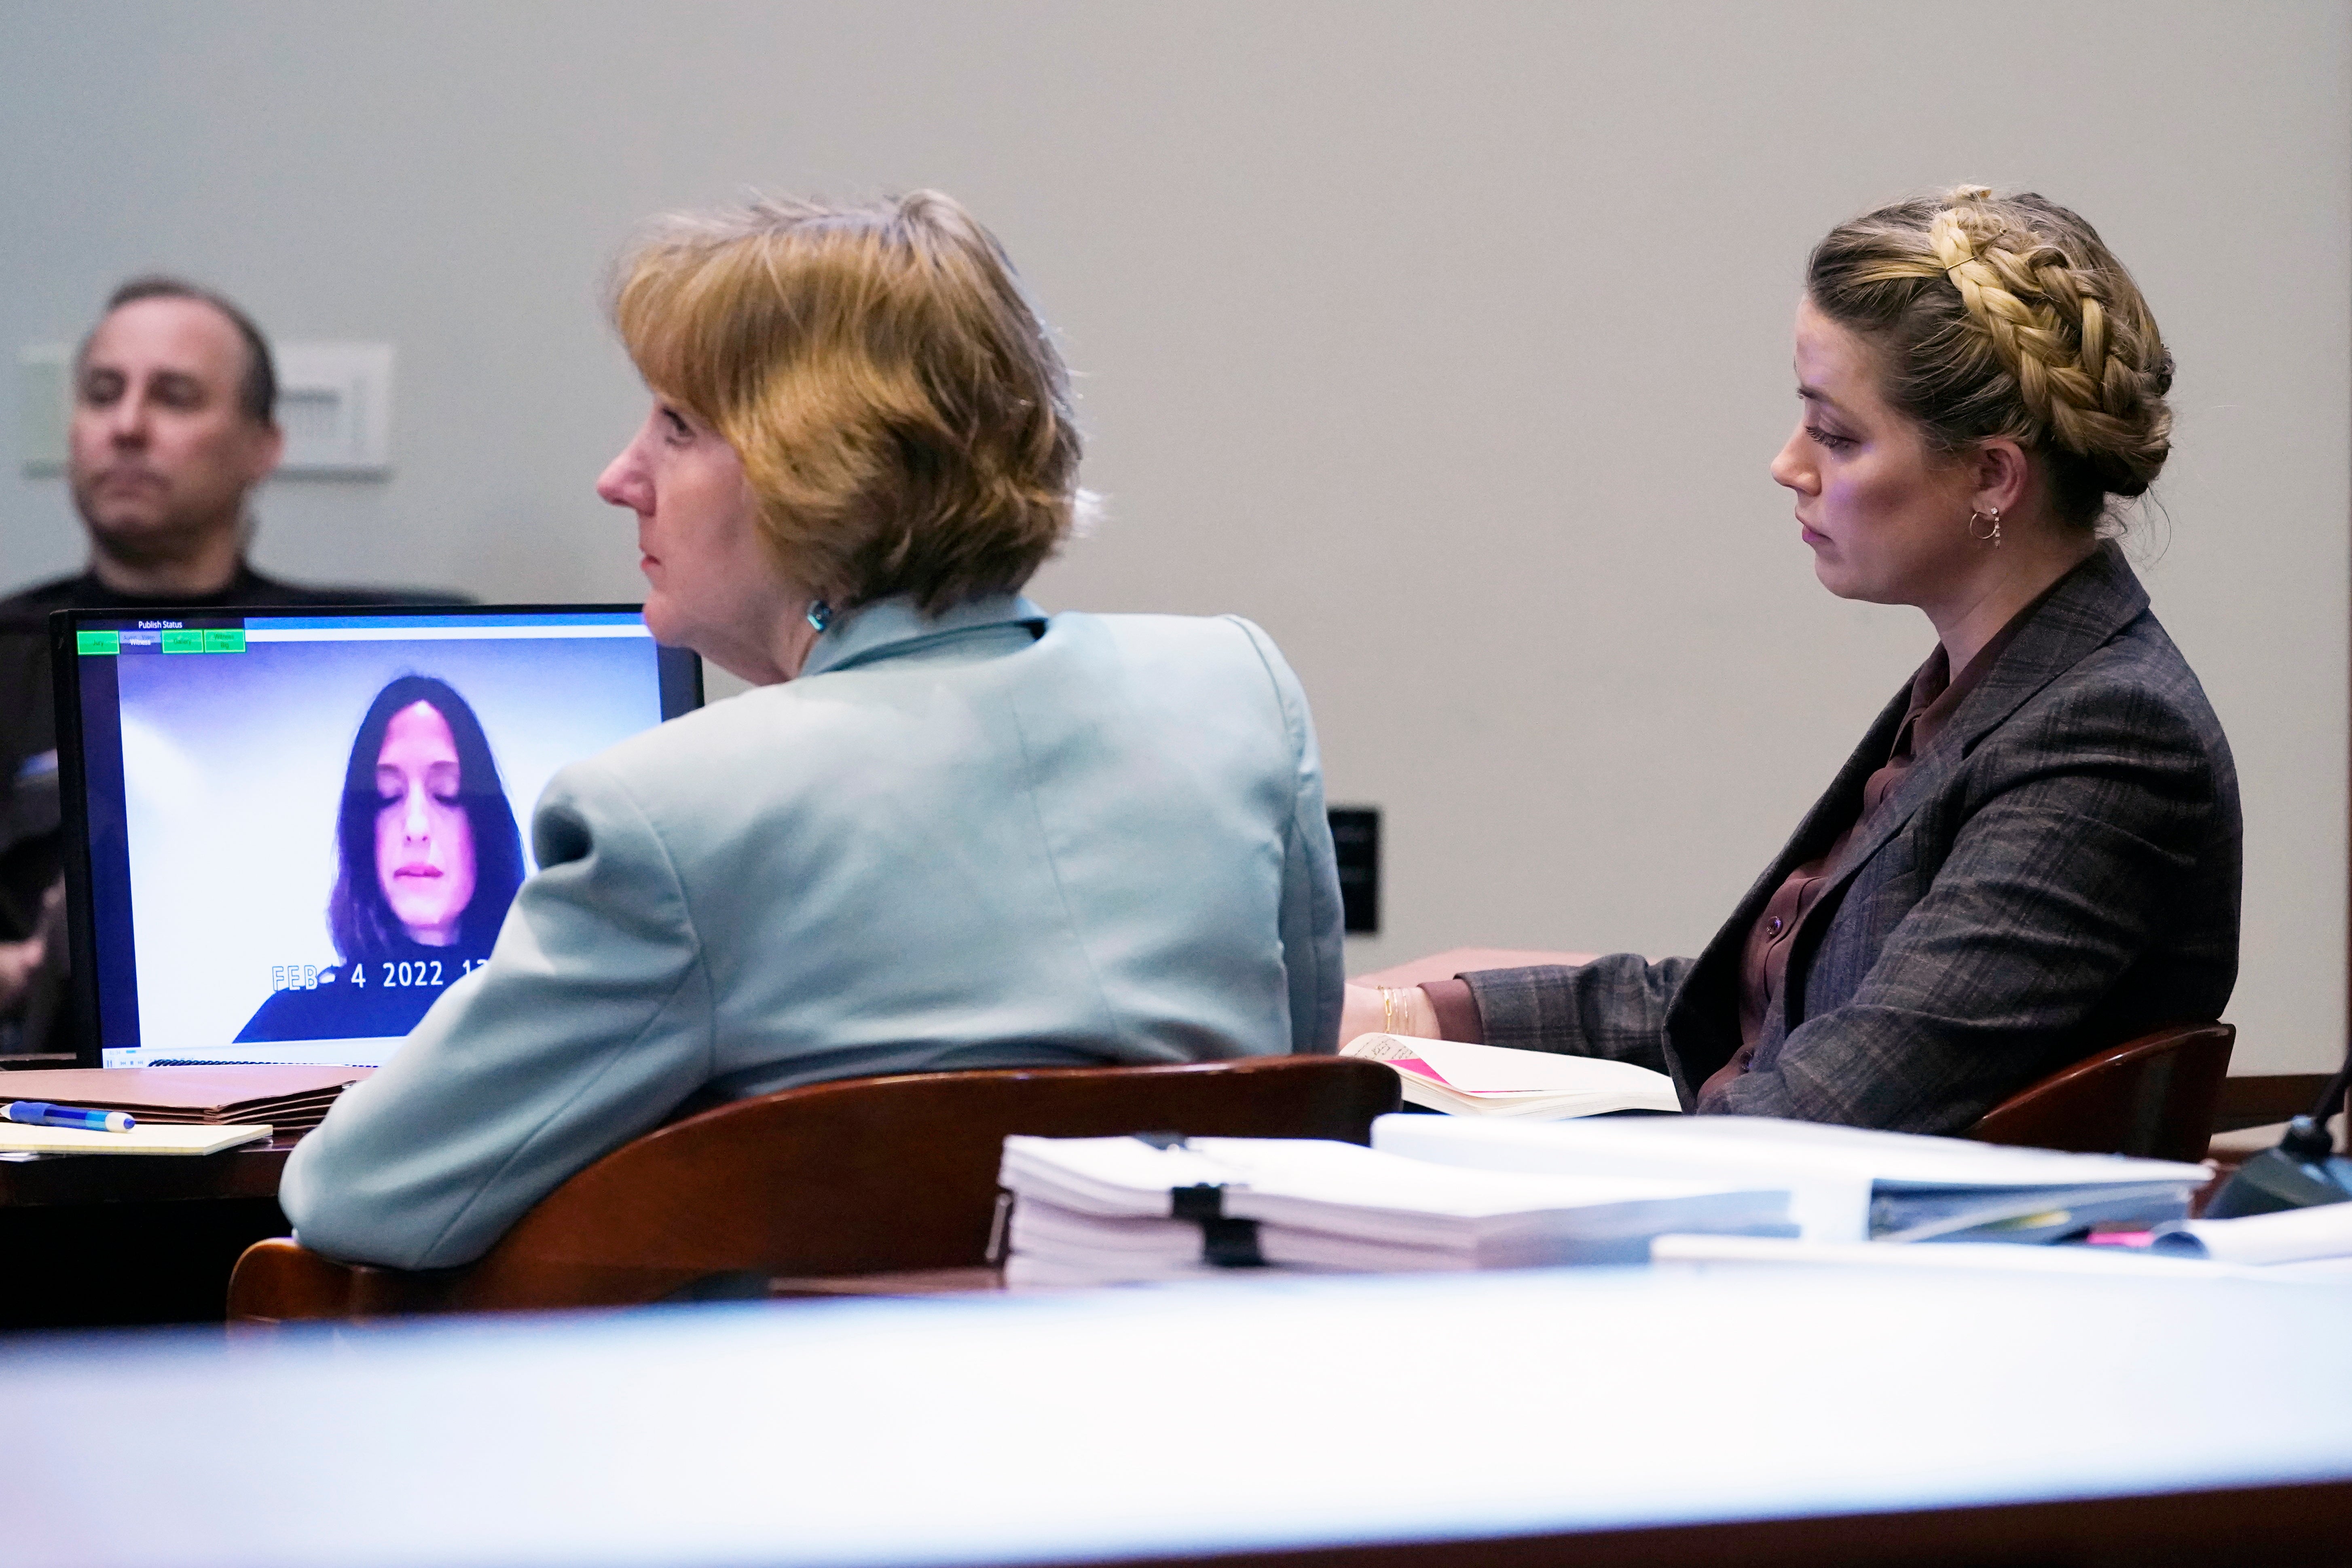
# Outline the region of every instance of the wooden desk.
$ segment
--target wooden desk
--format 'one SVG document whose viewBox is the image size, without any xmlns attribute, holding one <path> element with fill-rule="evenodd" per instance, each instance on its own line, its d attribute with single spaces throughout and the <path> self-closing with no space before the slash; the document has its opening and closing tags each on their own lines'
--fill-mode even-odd
<svg viewBox="0 0 2352 1568">
<path fill-rule="evenodd" d="M 772 1299 L 904 1298 L 975 1292 L 1004 1292 L 1006 1286 L 1003 1268 L 992 1266 L 971 1267 L 839 1276 L 772 1278 L 767 1283 L 767 1295 Z"/>
<path fill-rule="evenodd" d="M 0 1258 L 7 1258 L 0 1298 L 0 1329 L 63 1328 L 218 1321 L 223 1318 L 228 1276 L 237 1256 L 252 1241 L 290 1231 L 275 1198 L 282 1168 L 295 1138 L 205 1156 L 46 1156 L 30 1160 L 0 1159 Z"/>
<path fill-rule="evenodd" d="M 104 1341 L 47 1346 L 5 1369 L 13 1406 L 42 1413 L 37 1436 L 0 1474 L 11 1563 L 162 1568 L 225 1562 L 500 1564 L 1181 1563 L 1532 1568 L 1537 1564 L 2072 1564 L 2341 1563 L 2352 1506 L 2352 1405 L 2326 1394 L 2352 1384 L 2352 1290 L 2256 1281 L 1913 1275 L 1860 1267 L 1714 1278 L 1615 1268 L 1394 1279 L 1233 1281 L 1147 1289 L 695 1308 Z M 125 1480 L 126 1443 L 175 1410 L 186 1432 Z"/>
</svg>

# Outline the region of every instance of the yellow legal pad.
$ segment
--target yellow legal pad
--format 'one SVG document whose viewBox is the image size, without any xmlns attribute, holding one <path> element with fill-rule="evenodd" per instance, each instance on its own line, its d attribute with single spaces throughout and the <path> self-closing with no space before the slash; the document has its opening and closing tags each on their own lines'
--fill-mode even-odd
<svg viewBox="0 0 2352 1568">
<path fill-rule="evenodd" d="M 121 1133 L 0 1122 L 0 1152 L 89 1153 L 172 1155 L 205 1155 L 250 1142 L 268 1140 L 274 1131 L 270 1125 L 215 1124 L 139 1124 Z"/>
</svg>

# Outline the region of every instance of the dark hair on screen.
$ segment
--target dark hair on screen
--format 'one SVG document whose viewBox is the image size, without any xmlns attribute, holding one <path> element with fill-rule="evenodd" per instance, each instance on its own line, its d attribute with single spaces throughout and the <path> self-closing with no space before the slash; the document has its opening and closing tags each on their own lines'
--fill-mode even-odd
<svg viewBox="0 0 2352 1568">
<path fill-rule="evenodd" d="M 240 409 L 250 420 L 262 425 L 272 424 L 278 394 L 278 382 L 272 353 L 257 324 L 239 306 L 218 292 L 171 275 L 158 273 L 137 276 L 120 285 L 108 299 L 102 318 L 129 304 L 153 299 L 183 299 L 201 303 L 219 312 L 237 331 L 247 351 L 247 365 L 236 390 Z M 78 363 L 89 346 L 87 334 L 76 356 Z"/>
<path fill-rule="evenodd" d="M 413 953 L 415 945 L 383 894 L 376 858 L 376 823 L 382 808 L 374 773 L 393 716 L 420 701 L 435 708 L 450 728 L 459 763 L 459 805 L 470 821 L 475 859 L 475 891 L 460 920 L 457 949 L 468 952 L 487 952 L 524 877 L 519 830 L 483 728 L 468 704 L 448 684 L 435 678 L 408 674 L 393 680 L 378 693 L 359 727 L 347 766 L 337 826 L 338 874 L 327 913 L 332 939 L 344 961 L 357 963 Z"/>
</svg>

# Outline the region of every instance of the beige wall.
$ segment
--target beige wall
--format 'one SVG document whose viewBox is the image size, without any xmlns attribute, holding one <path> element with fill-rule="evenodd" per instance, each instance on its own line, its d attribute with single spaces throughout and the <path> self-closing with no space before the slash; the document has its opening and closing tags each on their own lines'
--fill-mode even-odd
<svg viewBox="0 0 2352 1568">
<path fill-rule="evenodd" d="M 2206 681 L 2240 756 L 2249 837 L 2241 1070 L 2317 1070 L 2343 1040 L 2347 450 L 2352 417 L 2352 15 L 2343 4 L 1886 4 L 768 5 L 0 3 L 0 348 L 71 336 L 121 273 L 163 264 L 219 281 L 284 337 L 386 339 L 402 355 L 389 482 L 280 481 L 264 504 L 260 561 L 294 574 L 454 584 L 501 597 L 634 596 L 626 531 L 588 487 L 635 417 L 636 388 L 593 310 L 599 267 L 637 217 L 758 185 L 841 193 L 936 184 L 997 226 L 1067 340 L 1110 521 L 1037 585 L 1055 605 L 1249 613 L 1287 648 L 1317 705 L 1334 799 L 1387 810 L 1390 930 L 1355 951 L 1358 967 L 1459 942 L 1694 949 L 1932 640 L 1922 618 L 1826 598 L 1764 468 L 1791 416 L 1786 329 L 1804 249 L 1827 225 L 1879 198 L 1964 177 L 2029 184 L 2084 210 L 2141 274 L 2179 359 L 2178 455 L 2138 553 L 2159 611 Z M 77 537 L 57 480 L 24 480 L 1 451 L 0 565 L 11 580 L 71 565 Z"/>
</svg>

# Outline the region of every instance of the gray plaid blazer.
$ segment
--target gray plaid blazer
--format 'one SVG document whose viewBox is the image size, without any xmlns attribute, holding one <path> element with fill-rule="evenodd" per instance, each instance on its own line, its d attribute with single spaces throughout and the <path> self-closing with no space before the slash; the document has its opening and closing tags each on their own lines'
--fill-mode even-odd
<svg viewBox="0 0 2352 1568">
<path fill-rule="evenodd" d="M 2036 611 L 1840 859 L 1792 940 L 1786 979 L 1747 1073 L 1699 1105 L 1698 1088 L 1738 1049 L 1738 992 L 1744 942 L 1764 905 L 1793 868 L 1821 855 L 1858 815 L 1864 782 L 1885 762 L 1908 704 L 1909 683 L 1881 714 L 1797 832 L 1696 960 L 1609 955 L 1591 963 L 1467 973 L 1489 1044 L 1627 1059 L 1672 1073 L 1687 1109 L 1783 1117 L 1932 1133 L 1958 1131 L 2017 1089 L 2092 1051 L 2168 1023 L 2215 1019 L 2231 995 L 2238 962 L 2242 845 L 2238 787 L 2230 750 L 2200 685 L 2157 619 L 2118 547 L 2107 543 L 2069 575 Z"/>
</svg>

